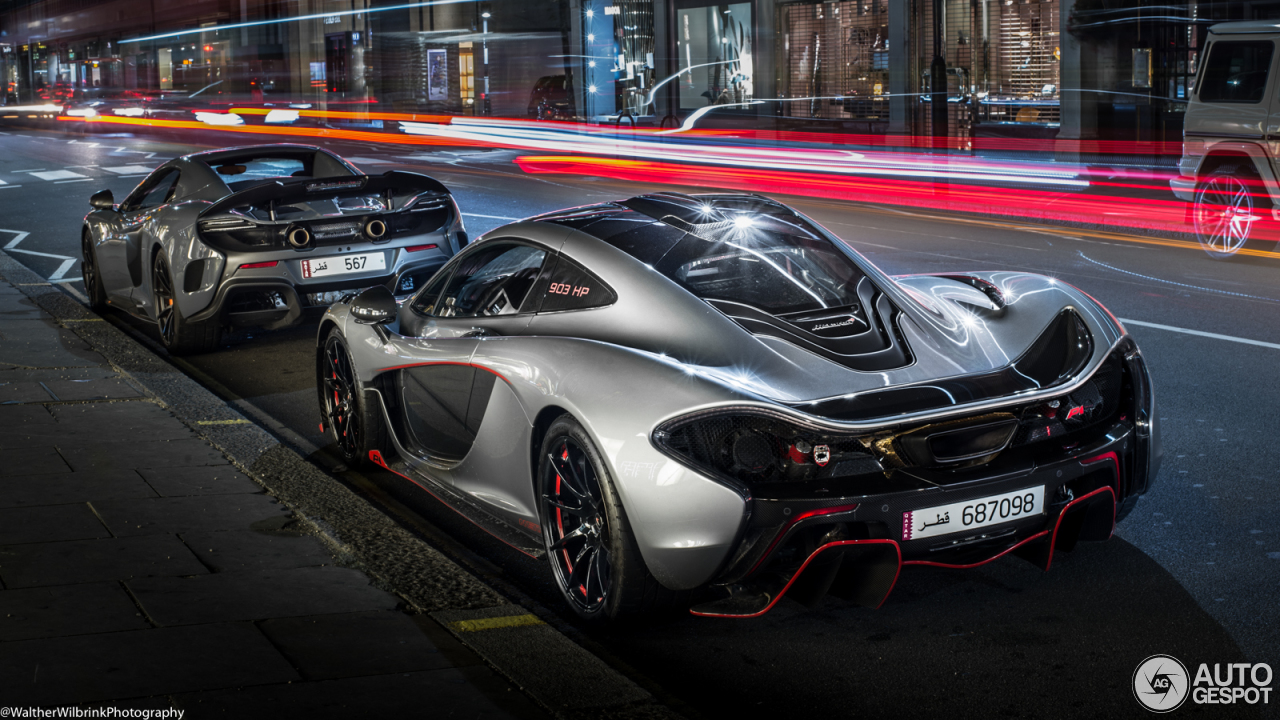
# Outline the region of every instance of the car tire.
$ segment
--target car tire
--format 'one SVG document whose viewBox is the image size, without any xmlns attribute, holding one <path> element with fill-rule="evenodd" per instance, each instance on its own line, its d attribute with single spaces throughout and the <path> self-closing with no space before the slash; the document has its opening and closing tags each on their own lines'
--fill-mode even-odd
<svg viewBox="0 0 1280 720">
<path fill-rule="evenodd" d="M 90 308 L 96 310 L 102 310 L 107 304 L 107 299 L 93 247 L 92 236 L 90 230 L 86 229 L 82 233 L 82 248 L 81 275 Z"/>
<path fill-rule="evenodd" d="M 629 520 L 601 455 L 585 429 L 572 415 L 564 414 L 551 423 L 545 435 L 539 454 L 537 485 L 544 543 L 558 589 L 579 617 L 592 621 L 616 620 L 648 614 L 656 610 L 676 606 L 685 600 L 685 595 L 662 587 L 647 569 L 630 526 Z M 577 521 L 577 529 L 566 525 Z"/>
<path fill-rule="evenodd" d="M 370 452 L 376 451 L 385 456 L 389 453 L 388 432 L 379 406 L 368 401 L 365 391 L 359 381 L 344 339 L 336 327 L 327 335 L 317 358 L 317 388 L 325 433 L 334 442 L 342 459 L 348 466 L 357 467 L 368 463 Z"/>
<path fill-rule="evenodd" d="M 1237 255 L 1243 249 L 1259 249 L 1262 244 L 1258 239 L 1259 221 L 1269 216 L 1271 205 L 1267 190 L 1251 166 L 1231 164 L 1218 167 L 1198 183 L 1192 210 L 1194 227 L 1197 239 L 1207 254 L 1214 259 L 1227 259 Z"/>
<path fill-rule="evenodd" d="M 169 353 L 176 356 L 209 352 L 216 349 L 221 339 L 221 326 L 216 317 L 205 321 L 191 322 L 184 317 L 176 302 L 176 292 L 172 274 L 163 253 L 158 253 L 153 264 L 152 288 L 157 327 L 162 343 Z"/>
</svg>

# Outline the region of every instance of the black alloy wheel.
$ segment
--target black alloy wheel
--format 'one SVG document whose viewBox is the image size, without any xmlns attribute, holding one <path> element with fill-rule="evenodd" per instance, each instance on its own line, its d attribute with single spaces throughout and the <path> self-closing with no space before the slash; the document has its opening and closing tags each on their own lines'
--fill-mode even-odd
<svg viewBox="0 0 1280 720">
<path fill-rule="evenodd" d="M 544 536 L 554 572 L 562 593 L 578 613 L 584 616 L 596 616 L 608 604 L 613 588 L 610 540 L 599 476 L 587 453 L 574 437 L 566 434 L 554 438 L 542 462 L 542 517 Z"/>
<path fill-rule="evenodd" d="M 93 248 L 92 237 L 89 231 L 85 230 L 82 234 L 82 251 L 81 274 L 91 309 L 98 309 L 106 305 L 105 291 L 100 278 Z"/>
<path fill-rule="evenodd" d="M 174 286 L 167 262 L 164 261 L 162 254 L 157 254 L 154 265 L 153 278 L 153 295 L 155 306 L 157 328 L 165 347 L 171 350 L 178 344 L 177 309 L 175 303 L 175 297 Z"/>
<path fill-rule="evenodd" d="M 358 406 L 359 387 L 351 361 L 341 337 L 335 332 L 328 337 L 325 344 L 320 379 L 322 407 L 326 428 L 331 429 L 342 457 L 349 463 L 355 463 L 363 459 L 364 433 L 361 410 Z"/>
<path fill-rule="evenodd" d="M 558 589 L 580 618 L 591 621 L 631 619 L 658 610 L 671 610 L 687 606 L 689 592 L 662 587 L 648 570 L 605 459 L 584 427 L 568 413 L 552 421 L 542 441 L 537 479 L 540 516 L 544 542 Z"/>
</svg>

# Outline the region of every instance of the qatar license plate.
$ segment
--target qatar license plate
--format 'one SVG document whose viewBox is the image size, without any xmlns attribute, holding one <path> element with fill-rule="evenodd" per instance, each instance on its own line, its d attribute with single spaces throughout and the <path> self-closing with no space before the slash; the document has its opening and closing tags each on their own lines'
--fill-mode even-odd
<svg viewBox="0 0 1280 720">
<path fill-rule="evenodd" d="M 376 253 L 339 256 L 300 260 L 302 278 L 307 279 L 328 276 L 371 271 L 380 271 L 386 269 L 386 260 L 383 252 Z"/>
<path fill-rule="evenodd" d="M 904 541 L 957 533 L 999 524 L 1044 513 L 1045 486 L 1039 486 L 997 495 L 907 512 L 903 513 L 902 537 Z"/>
</svg>

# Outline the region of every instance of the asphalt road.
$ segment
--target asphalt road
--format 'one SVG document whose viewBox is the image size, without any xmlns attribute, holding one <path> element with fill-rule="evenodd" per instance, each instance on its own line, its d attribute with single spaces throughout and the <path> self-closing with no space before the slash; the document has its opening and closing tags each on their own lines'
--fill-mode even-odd
<svg viewBox="0 0 1280 720">
<path fill-rule="evenodd" d="M 581 641 L 691 717 L 751 716 L 802 717 L 928 715 L 945 717 L 1142 716 L 1130 690 L 1133 671 L 1150 654 L 1171 654 L 1193 670 L 1200 663 L 1265 662 L 1280 668 L 1280 521 L 1280 448 L 1273 442 L 1280 391 L 1275 369 L 1280 356 L 1280 261 L 1216 262 L 1199 253 L 1116 234 L 795 198 L 787 200 L 847 240 L 890 274 L 1007 268 L 1046 273 L 1081 287 L 1127 321 L 1152 370 L 1166 453 L 1159 481 L 1108 543 L 1084 546 L 1043 573 L 1011 557 L 969 572 L 913 568 L 905 572 L 886 607 L 872 612 L 829 598 L 812 611 L 786 601 L 764 618 L 748 621 L 669 617 L 631 627 L 583 627 L 562 610 L 546 567 L 509 550 L 392 475 L 340 471 L 342 478 L 404 523 L 505 591 L 557 612 Z M 140 180 L 140 170 L 198 147 L 119 136 L 80 137 L 5 128 L 0 142 L 0 244 L 43 276 L 78 290 L 79 227 L 91 192 L 109 187 L 119 199 Z M 328 467 L 336 465 L 318 432 L 312 369 L 314 324 L 290 330 L 233 334 L 222 351 L 181 361 L 182 368 Z M 336 144 L 331 147 L 375 173 L 397 166 L 430 173 L 453 188 L 473 237 L 512 218 L 656 189 L 607 179 L 524 176 L 506 151 L 411 152 L 393 148 Z M 1241 707 L 1195 708 L 1189 703 L 1180 712 L 1212 717 L 1251 712 Z M 140 322 L 114 318 L 145 335 L 154 333 Z"/>
</svg>

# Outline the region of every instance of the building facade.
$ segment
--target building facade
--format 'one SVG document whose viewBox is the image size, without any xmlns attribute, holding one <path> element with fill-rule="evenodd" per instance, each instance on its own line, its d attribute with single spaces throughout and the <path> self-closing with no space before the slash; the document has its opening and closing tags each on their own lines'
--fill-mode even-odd
<svg viewBox="0 0 1280 720">
<path fill-rule="evenodd" d="M 303 103 L 328 108 L 673 126 L 695 116 L 698 126 L 870 136 L 948 136 L 960 144 L 982 137 L 1179 140 L 1188 86 L 1210 23 L 1280 16 L 1280 1 L 1008 0 L 754 0 L 715 3 L 704 0 L 438 0 L 416 3 L 359 0 L 9 0 L 0 3 L 0 102 L 11 104 L 131 93 L 219 102 Z"/>
</svg>

